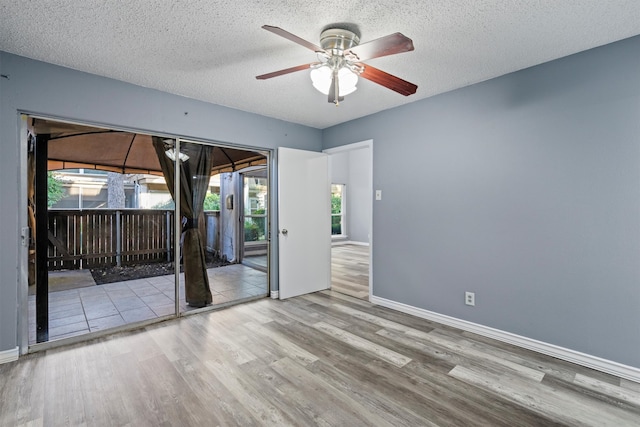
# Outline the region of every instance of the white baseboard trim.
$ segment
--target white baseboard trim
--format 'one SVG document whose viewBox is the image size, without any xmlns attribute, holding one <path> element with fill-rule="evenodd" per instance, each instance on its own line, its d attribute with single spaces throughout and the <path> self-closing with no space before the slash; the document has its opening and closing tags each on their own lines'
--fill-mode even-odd
<svg viewBox="0 0 640 427">
<path fill-rule="evenodd" d="M 0 364 L 2 364 L 14 361 L 18 359 L 19 355 L 19 349 L 20 348 L 16 347 L 13 349 L 2 351 L 0 351 Z"/>
<path fill-rule="evenodd" d="M 350 245 L 365 246 L 369 246 L 369 242 L 362 242 L 346 240 L 342 240 L 338 241 L 332 242 L 332 246 Z"/>
<path fill-rule="evenodd" d="M 270 298 L 273 299 L 279 299 L 279 291 L 277 290 L 273 290 L 271 291 L 270 292 Z"/>
<path fill-rule="evenodd" d="M 511 333 L 460 319 L 437 313 L 394 301 L 378 297 L 372 295 L 369 302 L 418 317 L 433 321 L 514 345 L 593 369 L 640 383 L 640 368 L 633 367 L 580 352 Z"/>
</svg>

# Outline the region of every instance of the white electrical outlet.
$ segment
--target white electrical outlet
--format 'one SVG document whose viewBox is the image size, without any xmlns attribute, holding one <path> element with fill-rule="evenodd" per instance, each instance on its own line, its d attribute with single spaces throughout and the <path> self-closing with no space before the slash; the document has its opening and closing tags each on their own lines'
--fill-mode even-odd
<svg viewBox="0 0 640 427">
<path fill-rule="evenodd" d="M 382 200 L 382 194 L 381 190 L 376 190 L 375 195 L 375 199 L 378 200 Z"/>
<path fill-rule="evenodd" d="M 471 306 L 475 306 L 475 293 L 471 292 L 465 292 L 465 304 Z"/>
</svg>

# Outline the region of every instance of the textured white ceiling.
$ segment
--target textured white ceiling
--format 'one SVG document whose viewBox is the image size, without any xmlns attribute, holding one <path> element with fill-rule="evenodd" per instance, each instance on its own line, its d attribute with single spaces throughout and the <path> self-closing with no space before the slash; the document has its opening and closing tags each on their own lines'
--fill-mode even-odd
<svg viewBox="0 0 640 427">
<path fill-rule="evenodd" d="M 298 0 L 174 0 L 170 1 L 48 0 L 16 1 L 2 0 L 0 7 L 0 50 L 168 92 L 314 127 L 323 128 L 481 81 L 604 44 L 640 34 L 640 1 L 636 0 L 329 0 L 322 1 Z M 260 28 L 264 24 L 277 26 L 319 45 L 319 33 L 330 23 L 353 23 L 360 29 L 362 43 L 399 31 L 413 40 L 416 51 L 367 61 L 371 65 L 419 85 L 416 95 L 405 97 L 366 80 L 360 79 L 358 90 L 337 107 L 328 103 L 326 97 L 313 89 L 307 70 L 264 81 L 255 80 L 256 75 L 315 61 L 313 52 Z"/>
</svg>

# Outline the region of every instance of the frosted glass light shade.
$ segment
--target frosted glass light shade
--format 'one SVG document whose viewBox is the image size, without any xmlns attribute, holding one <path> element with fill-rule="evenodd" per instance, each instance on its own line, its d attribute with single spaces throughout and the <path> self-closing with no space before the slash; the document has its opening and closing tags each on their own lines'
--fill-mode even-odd
<svg viewBox="0 0 640 427">
<path fill-rule="evenodd" d="M 332 77 L 332 71 L 328 66 L 325 65 L 312 69 L 310 75 L 314 88 L 326 95 L 328 95 L 330 88 Z M 339 96 L 345 96 L 355 91 L 357 87 L 358 76 L 345 66 L 338 71 L 339 91 Z"/>
<path fill-rule="evenodd" d="M 174 148 L 171 148 L 165 151 L 165 155 L 170 159 L 175 162 L 176 153 Z M 180 160 L 180 161 L 184 162 L 188 160 L 190 158 L 187 154 L 180 152 L 178 156 Z"/>
</svg>

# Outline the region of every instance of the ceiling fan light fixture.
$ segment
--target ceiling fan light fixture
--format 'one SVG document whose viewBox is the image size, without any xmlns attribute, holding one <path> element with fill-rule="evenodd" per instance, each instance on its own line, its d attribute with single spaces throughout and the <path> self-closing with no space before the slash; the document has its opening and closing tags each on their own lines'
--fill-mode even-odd
<svg viewBox="0 0 640 427">
<path fill-rule="evenodd" d="M 412 40 L 398 32 L 360 45 L 359 34 L 344 28 L 339 28 L 346 26 L 357 30 L 357 26 L 346 23 L 337 23 L 338 28 L 327 28 L 321 33 L 319 46 L 284 30 L 278 27 L 263 24 L 262 28 L 268 31 L 300 45 L 312 51 L 316 54 L 318 62 L 312 62 L 269 73 L 256 76 L 258 80 L 265 80 L 299 71 L 311 69 L 310 76 L 314 87 L 320 92 L 328 96 L 328 102 L 337 105 L 343 100 L 345 95 L 355 92 L 359 76 L 374 83 L 378 84 L 405 96 L 416 93 L 417 85 L 375 68 L 367 65 L 363 61 L 415 50 Z"/>
<path fill-rule="evenodd" d="M 329 65 L 322 65 L 312 69 L 310 75 L 314 88 L 325 95 L 329 95 L 333 72 Z M 339 92 L 339 96 L 345 96 L 352 93 L 357 89 L 358 75 L 352 71 L 348 67 L 342 66 L 338 72 Z"/>
<path fill-rule="evenodd" d="M 175 162 L 176 160 L 175 140 L 171 139 L 165 139 L 163 140 L 165 147 L 165 154 L 171 161 Z M 178 152 L 178 157 L 181 162 L 185 162 L 189 159 L 188 155 L 182 152 Z"/>
<path fill-rule="evenodd" d="M 176 158 L 176 153 L 174 148 L 171 148 L 165 151 L 165 155 L 171 160 L 175 162 Z M 179 161 L 183 162 L 187 161 L 190 157 L 186 154 L 181 152 L 178 155 Z"/>
</svg>

